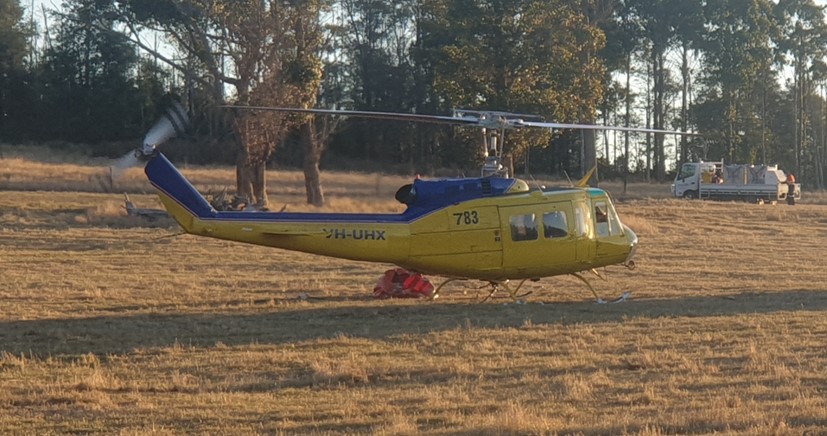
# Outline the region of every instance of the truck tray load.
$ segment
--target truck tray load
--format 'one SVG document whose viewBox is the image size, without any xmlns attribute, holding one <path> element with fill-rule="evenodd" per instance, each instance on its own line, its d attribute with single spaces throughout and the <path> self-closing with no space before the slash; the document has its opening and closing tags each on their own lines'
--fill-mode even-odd
<svg viewBox="0 0 827 436">
<path fill-rule="evenodd" d="M 731 164 L 725 165 L 723 161 L 711 162 L 683 163 L 672 186 L 672 195 L 678 197 L 723 200 L 737 200 L 755 202 L 766 201 L 770 202 L 799 199 L 801 195 L 800 184 L 794 183 L 790 185 L 786 181 L 787 175 L 775 165 L 761 165 Z"/>
</svg>

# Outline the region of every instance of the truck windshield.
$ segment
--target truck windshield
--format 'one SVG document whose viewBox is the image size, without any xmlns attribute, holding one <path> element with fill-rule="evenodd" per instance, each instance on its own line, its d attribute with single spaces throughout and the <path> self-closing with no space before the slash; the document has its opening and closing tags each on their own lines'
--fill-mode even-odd
<svg viewBox="0 0 827 436">
<path fill-rule="evenodd" d="M 678 179 L 685 179 L 694 176 L 696 167 L 692 164 L 684 164 L 681 168 L 680 172 L 678 176 Z"/>
</svg>

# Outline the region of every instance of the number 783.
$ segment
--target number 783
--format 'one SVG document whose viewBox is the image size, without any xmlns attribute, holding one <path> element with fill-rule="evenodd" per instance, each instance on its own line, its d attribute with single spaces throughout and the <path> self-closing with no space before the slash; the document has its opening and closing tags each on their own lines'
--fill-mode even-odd
<svg viewBox="0 0 827 436">
<path fill-rule="evenodd" d="M 470 225 L 479 223 L 479 218 L 478 213 L 475 209 L 470 211 L 466 211 L 459 213 L 454 213 L 453 215 L 456 220 L 456 225 Z"/>
</svg>

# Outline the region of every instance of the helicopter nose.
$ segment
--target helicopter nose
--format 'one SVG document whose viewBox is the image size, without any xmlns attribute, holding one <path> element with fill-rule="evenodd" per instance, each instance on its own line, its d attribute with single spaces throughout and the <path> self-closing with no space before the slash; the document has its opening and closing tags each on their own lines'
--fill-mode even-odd
<svg viewBox="0 0 827 436">
<path fill-rule="evenodd" d="M 635 263 L 633 259 L 635 255 L 637 249 L 638 243 L 638 238 L 634 231 L 627 226 L 623 224 L 624 232 L 627 237 L 627 241 L 629 245 L 629 251 L 626 259 L 624 265 L 630 269 L 634 269 Z"/>
</svg>

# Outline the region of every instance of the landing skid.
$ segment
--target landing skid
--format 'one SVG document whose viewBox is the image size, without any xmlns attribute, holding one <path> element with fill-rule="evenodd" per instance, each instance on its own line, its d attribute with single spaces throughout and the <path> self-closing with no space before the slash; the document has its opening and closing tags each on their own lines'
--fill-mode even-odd
<svg viewBox="0 0 827 436">
<path fill-rule="evenodd" d="M 502 289 L 506 291 L 511 299 L 515 301 L 532 293 L 532 291 L 527 292 L 522 294 L 518 294 L 519 290 L 528 279 L 522 279 L 515 289 L 513 289 L 509 286 L 508 281 L 492 281 L 488 283 L 492 290 L 483 298 L 482 302 L 489 301 L 498 290 Z M 451 278 L 440 284 L 434 291 L 431 297 L 431 300 L 435 300 L 439 297 L 439 293 L 442 288 L 449 283 L 468 280 L 463 278 Z"/>
<path fill-rule="evenodd" d="M 515 289 L 512 290 L 507 281 L 501 282 L 490 282 L 491 290 L 487 296 L 481 302 L 486 302 L 501 288 L 507 291 L 511 299 L 516 302 L 520 300 L 517 300 L 532 293 L 531 291 L 523 294 L 517 294 L 527 279 L 522 279 Z"/>
<path fill-rule="evenodd" d="M 583 282 L 589 289 L 595 297 L 596 301 L 596 304 L 604 304 L 608 301 L 603 300 L 597 293 L 593 287 L 588 280 L 579 273 L 571 273 L 570 275 L 574 276 Z M 627 301 L 631 296 L 631 292 L 625 292 L 619 297 L 611 301 L 611 303 L 618 303 Z M 590 272 L 606 282 L 608 280 L 603 276 L 595 269 L 591 269 Z"/>
<path fill-rule="evenodd" d="M 522 279 L 516 287 L 512 289 L 507 280 L 503 281 L 493 281 L 489 282 L 490 290 L 488 294 L 483 298 L 482 302 L 486 302 L 490 299 L 501 289 L 506 291 L 511 299 L 516 302 L 521 298 L 531 294 L 532 291 L 526 292 L 522 294 L 518 293 L 523 285 L 528 279 Z M 571 273 L 571 275 L 577 278 L 585 284 L 594 296 L 598 305 L 608 303 L 600 297 L 592 285 L 584 276 L 579 273 Z M 431 300 L 435 300 L 439 297 L 441 289 L 446 285 L 453 282 L 469 280 L 462 278 L 450 278 L 438 285 L 432 294 Z M 631 296 L 631 292 L 627 291 L 617 298 L 608 302 L 610 303 L 618 303 L 627 301 Z M 601 279 L 606 280 L 597 270 L 593 269 L 589 271 Z"/>
</svg>

